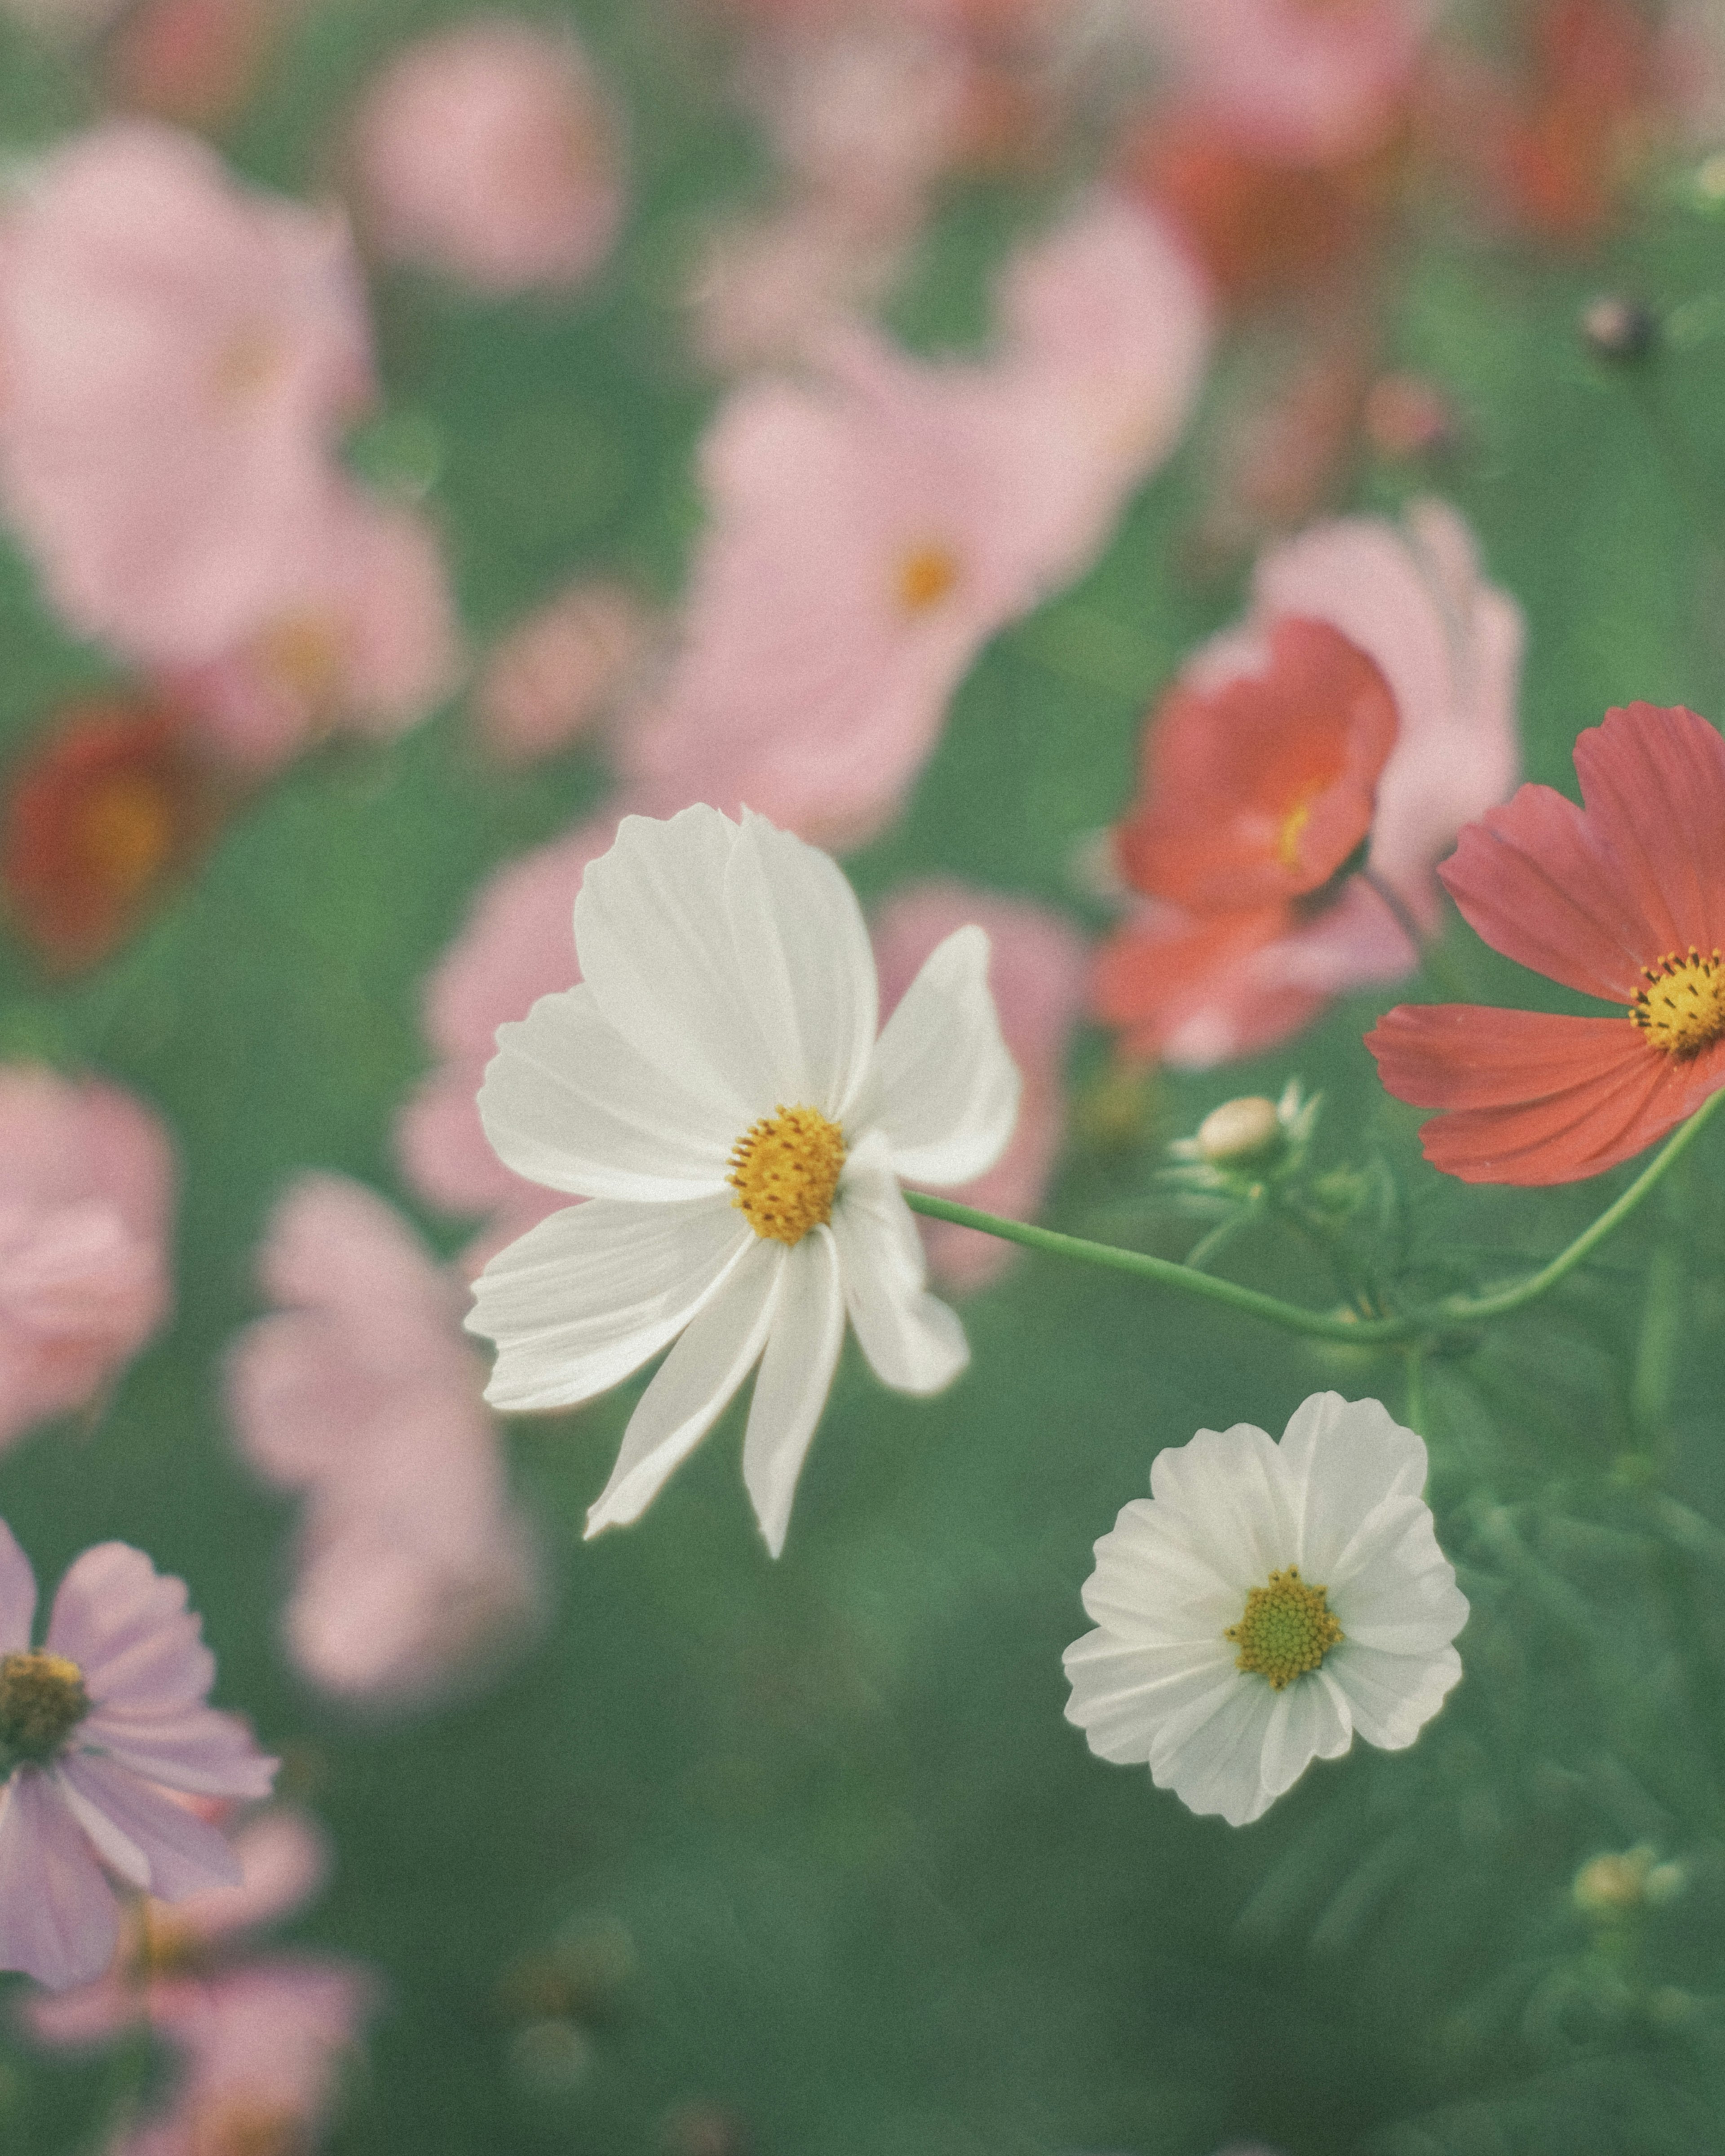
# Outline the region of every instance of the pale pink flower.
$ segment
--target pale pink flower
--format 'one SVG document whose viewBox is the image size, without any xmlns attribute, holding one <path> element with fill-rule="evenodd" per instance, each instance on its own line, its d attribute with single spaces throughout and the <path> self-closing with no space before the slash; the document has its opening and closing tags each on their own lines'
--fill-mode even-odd
<svg viewBox="0 0 1725 2156">
<path fill-rule="evenodd" d="M 355 256 L 340 218 L 237 187 L 205 145 L 164 125 L 110 121 L 73 139 L 47 158 L 0 225 L 0 500 L 40 568 L 53 601 L 70 626 L 148 664 L 184 666 L 213 659 L 243 643 L 278 613 L 301 554 L 324 528 L 331 439 L 371 389 L 368 336 Z"/>
<path fill-rule="evenodd" d="M 234 1956 L 253 1933 L 294 1913 L 316 1894 L 329 1876 L 333 1856 L 327 1835 L 310 1815 L 286 1804 L 255 1813 L 232 1834 L 230 1847 L 241 1872 L 237 1883 L 204 1888 L 172 1906 L 146 1900 L 131 1912 L 115 1961 L 96 1981 L 58 1994 L 35 1993 L 24 1999 L 21 2010 L 30 2035 L 50 2048 L 82 2049 L 112 2042 L 142 2019 L 172 2025 L 195 2015 L 208 1985 L 226 1980 Z"/>
<path fill-rule="evenodd" d="M 618 119 L 574 38 L 501 13 L 481 16 L 422 38 L 399 52 L 370 90 L 356 120 L 352 151 L 364 225 L 382 252 L 444 271 L 488 294 L 506 295 L 535 286 L 569 287 L 589 275 L 608 253 L 622 221 L 624 206 Z"/>
<path fill-rule="evenodd" d="M 377 1999 L 377 1985 L 363 1969 L 331 1960 L 275 1957 L 232 1970 L 203 1992 L 163 2030 L 187 2056 L 187 2071 L 166 2109 L 130 2131 L 123 2128 L 108 2144 L 108 2156 L 228 2156 L 228 2152 L 308 2150 L 336 2109 L 342 2068 Z"/>
<path fill-rule="evenodd" d="M 542 1596 L 537 1553 L 526 1526 L 511 1502 L 495 1422 L 480 1399 L 485 1371 L 459 1329 L 465 1298 L 459 1277 L 434 1264 L 403 1219 L 376 1194 L 341 1177 L 311 1173 L 290 1188 L 274 1214 L 259 1265 L 265 1293 L 280 1308 L 247 1327 L 231 1352 L 228 1406 L 244 1454 L 266 1479 L 306 1495 L 295 1584 L 283 1620 L 289 1657 L 313 1684 L 359 1702 L 413 1702 L 439 1689 L 537 1614 Z"/>
<path fill-rule="evenodd" d="M 985 892 L 943 878 L 908 886 L 896 893 L 877 913 L 871 930 L 884 1017 L 890 1014 L 932 950 L 957 927 L 974 921 L 989 937 L 988 981 L 1006 1046 L 1023 1079 L 1017 1124 L 999 1162 L 972 1183 L 942 1194 L 1012 1219 L 1032 1219 L 1039 1209 L 1065 1132 L 1064 1057 L 1084 999 L 1087 949 L 1074 926 L 1033 901 Z M 951 1223 L 919 1220 L 932 1273 L 950 1288 L 963 1291 L 983 1286 L 1013 1260 L 1013 1245 Z"/>
<path fill-rule="evenodd" d="M 0 1522 L 0 1766 L 8 1776 L 0 1794 L 0 1966 L 23 1970 L 55 1990 L 91 1981 L 108 1966 L 118 1942 L 121 1912 L 107 1874 L 167 1902 L 241 1878 L 226 1838 L 169 1793 L 256 1798 L 268 1794 L 278 1763 L 259 1753 L 244 1724 L 205 1704 L 216 1669 L 181 1580 L 159 1576 L 144 1553 L 116 1542 L 87 1549 L 67 1571 L 54 1599 L 44 1648 L 30 1646 L 38 1594 L 33 1570 L 9 1530 Z"/>
<path fill-rule="evenodd" d="M 331 481 L 321 517 L 283 574 L 270 613 L 242 644 L 200 666 L 165 670 L 162 684 L 177 708 L 188 714 L 227 762 L 254 776 L 270 772 L 313 741 L 337 727 L 373 739 L 391 739 L 421 720 L 455 687 L 461 665 L 453 600 L 439 543 L 425 517 L 412 509 L 377 501 L 350 485 Z"/>
<path fill-rule="evenodd" d="M 33 1424 L 91 1404 L 165 1319 L 172 1300 L 167 1244 L 174 1182 L 171 1144 L 157 1119 L 131 1096 L 100 1081 L 64 1080 L 40 1065 L 0 1065 L 0 1444 L 9 1442 Z"/>
<path fill-rule="evenodd" d="M 481 1127 L 475 1099 L 501 1023 L 524 1019 L 539 997 L 568 988 L 579 978 L 570 928 L 574 904 L 588 864 L 608 850 L 615 834 L 615 815 L 601 816 L 495 871 L 476 893 L 459 935 L 426 980 L 423 1005 L 425 1031 L 439 1061 L 397 1116 L 394 1146 L 404 1178 L 424 1202 L 453 1214 L 492 1218 L 483 1255 L 521 1234 L 567 1202 L 562 1196 L 517 1176 L 501 1163 Z"/>
<path fill-rule="evenodd" d="M 727 400 L 704 445 L 701 466 L 711 521 L 695 564 L 679 654 L 661 693 L 626 728 L 619 752 L 630 778 L 655 812 L 698 798 L 732 812 L 745 805 L 826 846 L 856 844 L 890 821 L 934 746 L 948 699 L 987 639 L 1088 566 L 1129 492 L 1169 450 L 1198 389 L 1209 329 L 1200 280 L 1153 215 L 1105 198 L 1086 206 L 1013 264 L 1004 290 L 1008 342 L 1000 359 L 980 366 L 915 362 L 861 328 L 832 341 L 815 379 L 753 382 Z"/>
<path fill-rule="evenodd" d="M 1430 499 L 1414 504 L 1401 523 L 1353 516 L 1317 526 L 1267 551 L 1258 563 L 1247 621 L 1194 654 L 1183 678 L 1200 691 L 1264 671 L 1271 625 L 1290 618 L 1327 623 L 1375 663 L 1393 695 L 1399 721 L 1395 742 L 1378 780 L 1366 863 L 1371 881 L 1355 875 L 1318 909 L 1201 916 L 1152 899 L 1141 903 L 1104 960 L 1117 963 L 1128 943 L 1158 954 L 1157 973 L 1169 983 L 1168 1008 L 1135 1009 L 1132 1024 L 1169 1064 L 1197 1070 L 1268 1047 L 1298 1029 L 1337 994 L 1405 977 L 1420 960 L 1404 921 L 1432 933 L 1442 917 L 1435 866 L 1464 824 L 1507 795 L 1518 773 L 1517 706 L 1524 619 L 1513 598 L 1484 578 L 1469 528 L 1447 505 Z"/>
<path fill-rule="evenodd" d="M 594 726 L 614 705 L 644 657 L 652 632 L 648 612 L 625 585 L 598 580 L 576 582 L 517 623 L 492 649 L 476 685 L 475 705 L 481 740 L 493 756 L 509 766 L 529 763 L 571 744 Z"/>
<path fill-rule="evenodd" d="M 1433 0 L 1137 0 L 1147 30 L 1174 65 L 1181 99 L 1224 131 L 1281 155 L 1324 162 L 1365 153 L 1384 141 L 1401 108 L 1437 5 Z"/>
</svg>

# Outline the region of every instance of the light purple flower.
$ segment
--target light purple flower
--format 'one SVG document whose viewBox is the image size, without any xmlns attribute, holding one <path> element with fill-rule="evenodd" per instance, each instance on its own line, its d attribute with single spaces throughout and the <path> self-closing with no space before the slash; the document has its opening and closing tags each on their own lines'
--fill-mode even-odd
<svg viewBox="0 0 1725 2156">
<path fill-rule="evenodd" d="M 55 1990 L 94 1979 L 109 1964 L 117 1942 L 121 1913 L 106 1873 L 168 1902 L 242 1877 L 225 1837 L 169 1794 L 254 1798 L 268 1794 L 278 1763 L 259 1753 L 244 1723 L 206 1705 L 215 1666 L 180 1579 L 160 1576 L 142 1552 L 111 1541 L 85 1551 L 68 1570 L 55 1596 L 44 1647 L 30 1646 L 38 1590 L 31 1566 L 8 1527 L 0 1522 L 0 1967 L 22 1969 Z"/>
</svg>

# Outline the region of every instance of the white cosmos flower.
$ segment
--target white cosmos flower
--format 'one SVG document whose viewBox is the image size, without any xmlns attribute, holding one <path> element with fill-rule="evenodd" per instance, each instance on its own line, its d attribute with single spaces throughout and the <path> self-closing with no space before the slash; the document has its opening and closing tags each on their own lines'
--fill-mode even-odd
<svg viewBox="0 0 1725 2156">
<path fill-rule="evenodd" d="M 610 851 L 588 867 L 573 916 L 582 985 L 539 1000 L 524 1022 L 503 1026 L 478 1101 L 487 1135 L 503 1162 L 524 1177 L 589 1201 L 553 1214 L 491 1260 L 480 1277 L 470 1327 L 496 1341 L 499 1353 L 486 1398 L 506 1411 L 564 1408 L 608 1389 L 675 1341 L 634 1409 L 611 1480 L 588 1515 L 588 1532 L 636 1518 L 759 1363 L 742 1453 L 744 1478 L 770 1549 L 780 1550 L 803 1459 L 825 1399 L 849 1315 L 866 1358 L 885 1384 L 911 1394 L 933 1393 L 963 1368 L 968 1352 L 957 1318 L 926 1291 L 922 1246 L 898 1182 L 963 1184 L 993 1163 L 1011 1134 L 1020 1087 L 987 987 L 988 938 L 978 927 L 959 928 L 932 952 L 878 1039 L 875 967 L 862 915 L 847 880 L 827 856 L 747 811 L 741 824 L 699 805 L 665 821 L 625 817 Z"/>
<path fill-rule="evenodd" d="M 1294 1413 L 1279 1444 L 1252 1425 L 1199 1432 L 1187 1445 L 1163 1450 L 1152 1465 L 1152 1499 L 1130 1502 L 1096 1546 L 1096 1568 L 1082 1592 L 1086 1609 L 1099 1625 L 1066 1650 L 1070 1719 L 1085 1729 L 1091 1750 L 1115 1763 L 1148 1763 L 1156 1784 L 1173 1789 L 1195 1813 L 1219 1813 L 1235 1826 L 1256 1820 L 1313 1759 L 1346 1753 L 1355 1732 L 1385 1749 L 1409 1746 L 1462 1673 L 1452 1641 L 1469 1614 L 1421 1496 L 1428 1464 L 1425 1444 L 1372 1399 L 1353 1403 L 1327 1392 L 1312 1396 Z"/>
</svg>

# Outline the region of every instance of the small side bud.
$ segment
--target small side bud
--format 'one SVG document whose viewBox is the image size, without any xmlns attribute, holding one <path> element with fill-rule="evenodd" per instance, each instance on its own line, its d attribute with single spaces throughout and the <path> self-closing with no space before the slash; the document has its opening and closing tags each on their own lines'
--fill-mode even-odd
<svg viewBox="0 0 1725 2156">
<path fill-rule="evenodd" d="M 1283 1152 L 1287 1137 L 1275 1103 L 1262 1096 L 1244 1096 L 1221 1104 L 1204 1117 L 1197 1132 L 1197 1148 L 1202 1158 L 1214 1166 L 1235 1168 L 1268 1166 Z"/>
<path fill-rule="evenodd" d="M 1580 316 L 1580 331 L 1584 342 L 1595 357 L 1615 364 L 1632 364 L 1649 358 L 1659 342 L 1659 325 L 1651 310 L 1620 295 L 1602 295 L 1588 304 Z"/>
</svg>

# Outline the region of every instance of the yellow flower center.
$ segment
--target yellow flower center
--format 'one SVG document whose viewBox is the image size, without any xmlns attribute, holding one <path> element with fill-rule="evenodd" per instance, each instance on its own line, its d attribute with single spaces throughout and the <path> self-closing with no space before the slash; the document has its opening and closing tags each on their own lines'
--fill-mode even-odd
<svg viewBox="0 0 1725 2156">
<path fill-rule="evenodd" d="M 159 782 L 146 776 L 121 773 L 112 778 L 89 798 L 82 814 L 81 834 L 85 854 L 114 891 L 130 894 L 142 890 L 163 866 L 172 848 L 175 834 L 173 808 Z"/>
<path fill-rule="evenodd" d="M 1279 831 L 1276 846 L 1276 856 L 1279 865 L 1291 874 L 1301 867 L 1300 847 L 1306 829 L 1311 819 L 1312 795 L 1307 794 L 1301 798 L 1284 816 Z"/>
<path fill-rule="evenodd" d="M 1725 1034 L 1725 973 L 1717 948 L 1704 957 L 1692 946 L 1686 957 L 1673 952 L 1643 970 L 1647 984 L 1638 994 L 1628 1015 L 1652 1045 L 1678 1060 L 1694 1057 Z"/>
<path fill-rule="evenodd" d="M 842 1132 L 816 1109 L 806 1106 L 785 1107 L 781 1104 L 775 1116 L 758 1120 L 737 1142 L 731 1155 L 728 1183 L 739 1193 L 734 1202 L 758 1235 L 794 1246 L 811 1229 L 829 1222 L 846 1155 Z"/>
<path fill-rule="evenodd" d="M 938 543 L 916 548 L 902 559 L 897 574 L 897 593 L 902 607 L 912 615 L 922 613 L 945 597 L 955 587 L 959 577 L 959 562 L 951 549 Z"/>
<path fill-rule="evenodd" d="M 1271 1571 L 1267 1585 L 1249 1589 L 1241 1620 L 1224 1630 L 1224 1637 L 1240 1646 L 1235 1666 L 1266 1676 L 1273 1689 L 1281 1690 L 1296 1677 L 1320 1667 L 1328 1650 L 1345 1637 L 1336 1618 L 1327 1609 L 1327 1586 L 1308 1584 L 1301 1579 L 1297 1565 L 1281 1571 Z"/>
<path fill-rule="evenodd" d="M 44 1651 L 18 1651 L 0 1657 L 0 1775 L 23 1760 L 44 1764 L 54 1757 L 72 1730 L 92 1709 L 79 1666 L 73 1661 Z"/>
</svg>

